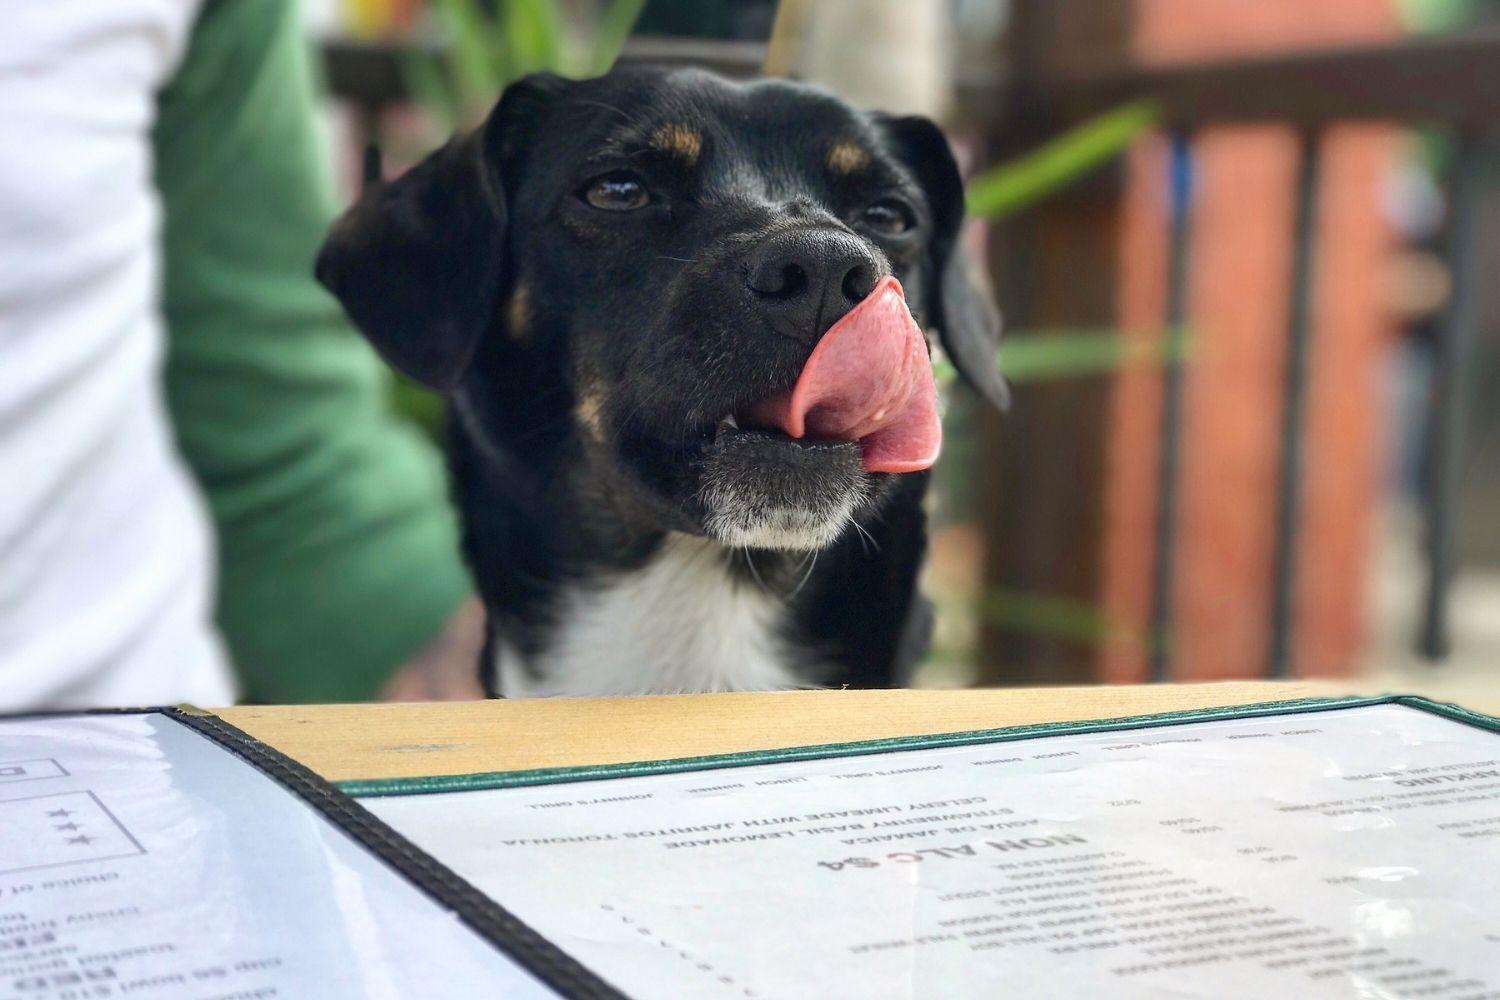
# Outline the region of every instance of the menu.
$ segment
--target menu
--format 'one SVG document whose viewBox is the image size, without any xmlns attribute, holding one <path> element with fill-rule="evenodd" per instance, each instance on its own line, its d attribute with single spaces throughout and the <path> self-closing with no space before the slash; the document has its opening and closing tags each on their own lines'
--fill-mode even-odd
<svg viewBox="0 0 1500 1000">
<path fill-rule="evenodd" d="M 369 809 L 620 990 L 635 997 L 768 998 L 1067 997 L 1500 998 L 1500 735 L 1400 703 L 1317 711 L 569 783 L 364 799 Z M 118 836 L 98 848 L 129 857 L 130 843 Z"/>
<path fill-rule="evenodd" d="M 209 1000 L 503 997 L 516 999 L 556 995 L 527 971 L 299 797 L 213 741 L 160 712 L 0 720 L 0 997 L 4 1000 L 91 1000 L 116 997 Z"/>
</svg>

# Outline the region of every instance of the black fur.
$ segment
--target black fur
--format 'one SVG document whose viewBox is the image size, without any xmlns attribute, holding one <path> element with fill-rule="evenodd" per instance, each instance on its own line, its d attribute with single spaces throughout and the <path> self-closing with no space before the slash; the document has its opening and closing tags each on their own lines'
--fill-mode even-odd
<svg viewBox="0 0 1500 1000">
<path fill-rule="evenodd" d="M 449 394 L 455 496 L 465 518 L 465 548 L 490 615 L 490 633 L 527 655 L 545 648 L 560 589 L 645 564 L 669 532 L 706 533 L 705 483 L 727 484 L 746 506 L 809 503 L 853 489 L 861 498 L 850 525 L 811 561 L 804 552 L 728 550 L 730 570 L 785 597 L 794 645 L 826 668 L 821 684 L 899 685 L 926 646 L 932 613 L 914 586 L 927 543 L 922 502 L 928 476 L 865 473 L 855 443 L 793 443 L 761 432 L 719 437 L 720 418 L 791 387 L 821 333 L 886 272 L 895 272 L 918 319 L 935 327 L 960 373 L 988 399 L 1003 405 L 1006 391 L 993 364 L 1000 326 L 991 302 L 968 278 L 957 235 L 963 211 L 960 177 L 942 135 L 929 121 L 858 112 L 823 91 L 785 82 L 731 84 L 704 72 L 636 67 L 578 83 L 538 74 L 509 88 L 481 130 L 455 141 L 390 185 L 372 187 L 335 227 L 318 261 L 318 275 L 392 365 Z M 632 211 L 605 211 L 584 198 L 596 178 L 623 171 L 644 182 L 652 202 Z M 899 234 L 873 227 L 865 210 L 882 199 L 896 199 L 912 228 Z M 834 165 L 829 152 L 841 142 L 861 154 Z"/>
</svg>

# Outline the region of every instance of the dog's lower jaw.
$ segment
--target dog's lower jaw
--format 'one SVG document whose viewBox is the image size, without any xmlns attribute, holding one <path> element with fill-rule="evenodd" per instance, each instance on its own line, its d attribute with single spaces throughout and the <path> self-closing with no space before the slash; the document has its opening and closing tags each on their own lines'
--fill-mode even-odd
<svg viewBox="0 0 1500 1000">
<path fill-rule="evenodd" d="M 779 690 L 810 686 L 786 635 L 788 610 L 785 600 L 768 592 L 757 581 L 744 579 L 729 568 L 731 552 L 713 540 L 671 533 L 646 565 L 598 584 L 579 584 L 562 595 L 556 621 L 545 648 L 527 662 L 502 636 L 497 643 L 494 664 L 499 690 L 506 697 L 626 695 Z"/>
<path fill-rule="evenodd" d="M 864 470 L 858 443 L 796 441 L 773 431 L 738 431 L 718 435 L 702 461 L 697 499 L 700 505 L 702 531 L 727 547 L 814 553 L 835 543 L 849 528 L 856 513 L 870 500 L 875 481 Z"/>
<path fill-rule="evenodd" d="M 872 480 L 860 470 L 857 449 L 850 447 L 845 450 L 797 456 L 805 462 L 811 456 L 804 469 L 761 467 L 739 461 L 734 454 L 709 464 L 698 496 L 704 512 L 702 529 L 711 538 L 728 547 L 815 553 L 835 543 L 850 527 L 857 513 L 871 498 Z"/>
<path fill-rule="evenodd" d="M 848 495 L 836 498 L 822 509 L 766 506 L 715 497 L 709 498 L 705 530 L 710 537 L 727 547 L 804 552 L 814 552 L 828 547 L 848 528 L 864 495 L 851 491 Z"/>
</svg>

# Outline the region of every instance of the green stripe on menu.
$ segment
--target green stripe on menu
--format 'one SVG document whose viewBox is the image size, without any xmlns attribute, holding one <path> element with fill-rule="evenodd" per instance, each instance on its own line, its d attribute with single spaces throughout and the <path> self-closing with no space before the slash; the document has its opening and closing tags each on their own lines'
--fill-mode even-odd
<svg viewBox="0 0 1500 1000">
<path fill-rule="evenodd" d="M 384 779 L 361 779 L 335 783 L 341 790 L 355 798 L 487 790 L 729 768 L 775 763 L 1011 741 L 1023 739 L 1281 715 L 1290 715 L 1398 703 L 1500 734 L 1500 719 L 1415 696 L 1390 694 L 1376 696 L 1322 697 L 1182 711 L 1111 719 L 1045 723 L 943 734 L 923 735 L 628 763 Z"/>
</svg>

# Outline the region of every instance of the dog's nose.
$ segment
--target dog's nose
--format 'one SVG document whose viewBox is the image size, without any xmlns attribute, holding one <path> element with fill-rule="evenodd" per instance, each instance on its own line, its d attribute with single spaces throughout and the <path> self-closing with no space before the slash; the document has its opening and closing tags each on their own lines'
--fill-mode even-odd
<svg viewBox="0 0 1500 1000">
<path fill-rule="evenodd" d="M 775 328 L 800 339 L 816 342 L 836 321 L 871 293 L 888 269 L 877 253 L 854 235 L 832 229 L 802 229 L 780 233 L 765 239 L 749 254 L 746 282 Z"/>
</svg>

